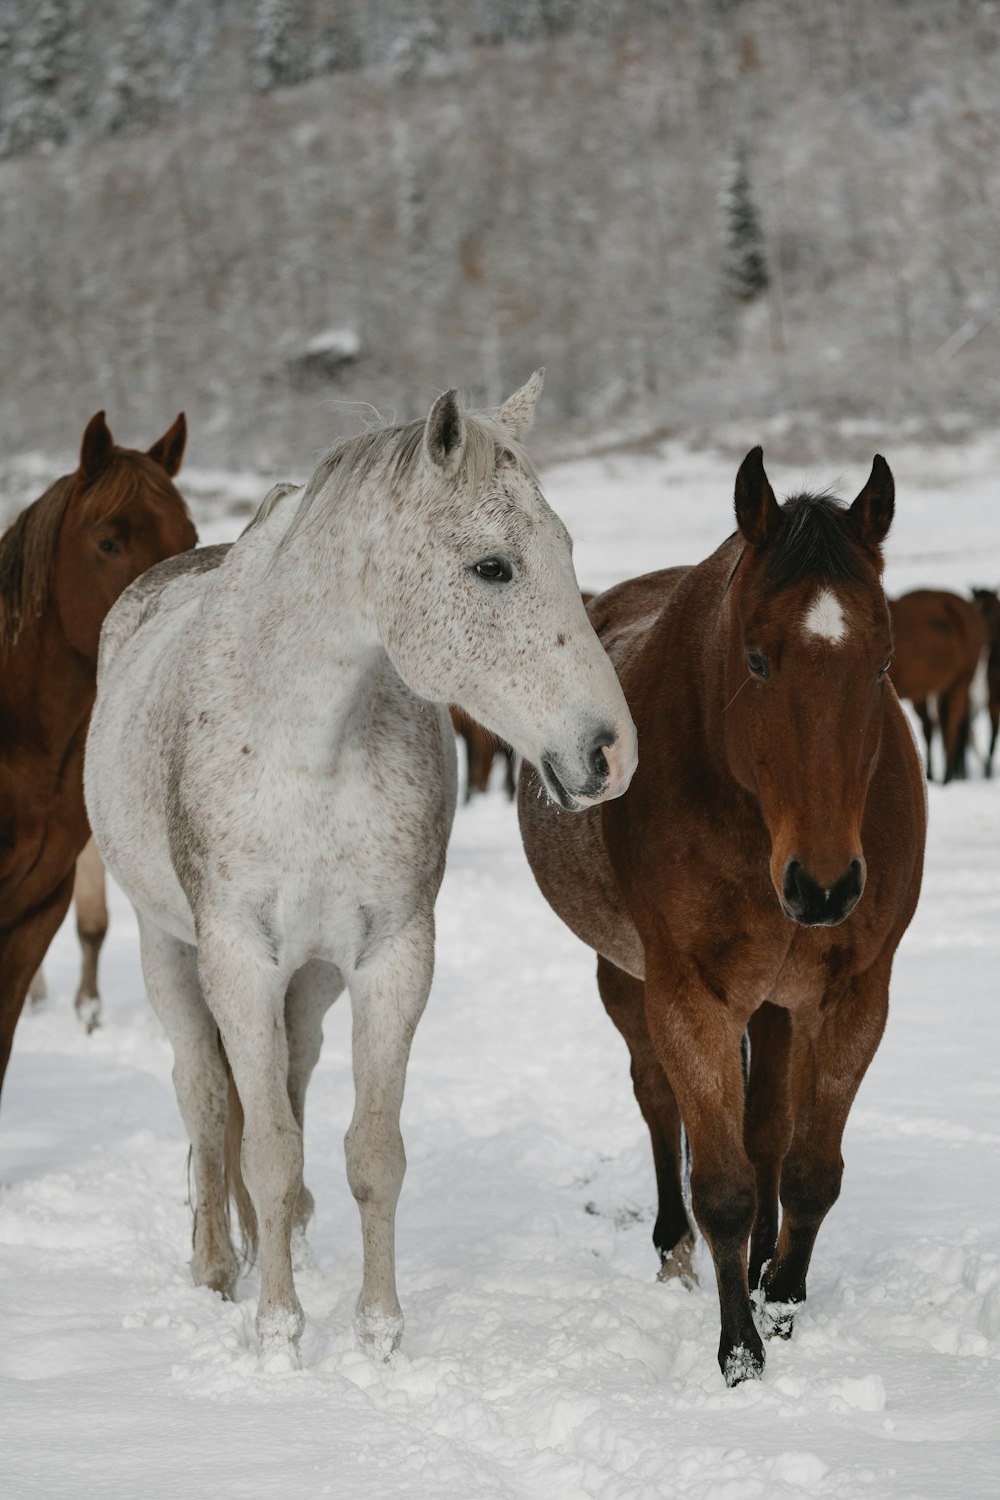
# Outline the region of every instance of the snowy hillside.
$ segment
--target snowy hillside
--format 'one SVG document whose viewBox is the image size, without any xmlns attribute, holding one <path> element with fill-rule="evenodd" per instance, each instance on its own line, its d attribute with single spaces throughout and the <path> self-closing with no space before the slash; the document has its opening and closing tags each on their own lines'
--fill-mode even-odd
<svg viewBox="0 0 1000 1500">
<path fill-rule="evenodd" d="M 436 982 L 414 1046 L 402 1123 L 409 1164 L 398 1219 L 399 1291 L 407 1321 L 402 1352 L 378 1368 L 354 1346 L 350 1317 L 360 1281 L 359 1219 L 345 1179 L 342 1140 L 352 1105 L 347 1002 L 330 1013 L 306 1123 L 306 1173 L 319 1205 L 299 1286 L 308 1321 L 298 1373 L 264 1375 L 254 1356 L 255 1276 L 231 1305 L 190 1284 L 185 1139 L 171 1088 L 169 1050 L 144 1000 L 132 913 L 117 892 L 103 967 L 105 1025 L 86 1038 L 71 1013 L 78 958 L 71 926 L 60 932 L 47 963 L 51 1000 L 20 1023 L 0 1117 L 0 1396 L 4 1500 L 197 1495 L 269 1500 L 279 1494 L 347 1500 L 858 1500 L 992 1500 L 1000 1490 L 1000 1009 L 1000 780 L 931 788 L 928 864 L 923 900 L 896 962 L 889 1029 L 848 1123 L 844 1191 L 818 1239 L 807 1304 L 790 1343 L 771 1343 L 763 1381 L 726 1391 L 717 1368 L 718 1307 L 709 1257 L 699 1243 L 697 1290 L 656 1283 L 651 1234 L 654 1190 L 647 1135 L 631 1093 L 626 1052 L 597 998 L 592 956 L 559 924 L 535 889 L 521 852 L 514 814 L 498 790 L 459 814 L 440 903 Z M 699 559 L 731 530 L 732 476 L 752 433 L 725 455 L 675 446 L 568 463 L 547 473 L 547 494 L 575 533 L 578 578 L 592 589 L 654 566 Z M 764 450 L 778 492 L 837 481 L 848 498 L 863 485 L 875 446 L 884 447 L 897 481 L 897 520 L 888 544 L 888 592 L 923 584 L 1000 584 L 999 440 L 935 449 L 852 434 L 841 468 L 791 468 L 777 430 Z M 187 486 L 204 541 L 234 535 L 256 492 L 250 479 L 192 474 Z"/>
</svg>

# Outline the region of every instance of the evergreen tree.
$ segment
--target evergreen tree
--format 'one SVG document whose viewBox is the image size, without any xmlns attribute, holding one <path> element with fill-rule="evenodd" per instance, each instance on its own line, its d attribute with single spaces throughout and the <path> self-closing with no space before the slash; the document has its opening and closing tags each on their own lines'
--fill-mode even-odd
<svg viewBox="0 0 1000 1500">
<path fill-rule="evenodd" d="M 741 144 L 736 151 L 733 167 L 724 198 L 726 245 L 725 273 L 730 292 L 739 302 L 751 302 L 767 289 L 770 283 L 762 232 L 751 189 L 746 150 Z"/>
</svg>

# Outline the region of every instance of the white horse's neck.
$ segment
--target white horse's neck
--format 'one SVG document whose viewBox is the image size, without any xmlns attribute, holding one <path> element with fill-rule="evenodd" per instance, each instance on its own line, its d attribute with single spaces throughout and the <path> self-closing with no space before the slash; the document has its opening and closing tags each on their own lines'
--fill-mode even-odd
<svg viewBox="0 0 1000 1500">
<path fill-rule="evenodd" d="M 399 681 L 378 636 L 368 594 L 380 530 L 377 515 L 366 515 L 364 527 L 327 514 L 316 517 L 281 543 L 296 502 L 292 495 L 241 540 L 235 564 L 241 579 L 228 600 L 234 657 L 232 663 L 249 710 L 247 717 L 257 732 L 287 740 L 298 763 L 328 763 L 344 733 L 378 684 Z"/>
</svg>

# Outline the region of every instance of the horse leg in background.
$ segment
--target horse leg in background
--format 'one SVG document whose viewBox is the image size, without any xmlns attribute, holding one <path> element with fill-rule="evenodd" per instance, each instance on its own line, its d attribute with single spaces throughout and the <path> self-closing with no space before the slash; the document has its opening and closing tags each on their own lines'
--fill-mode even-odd
<svg viewBox="0 0 1000 1500">
<path fill-rule="evenodd" d="M 933 781 L 933 766 L 932 747 L 935 724 L 935 720 L 931 713 L 927 700 L 914 700 L 913 705 L 922 726 L 926 747 L 926 772 L 928 781 Z"/>
<path fill-rule="evenodd" d="M 678 1278 L 689 1288 L 698 1282 L 691 1263 L 695 1239 L 684 1204 L 681 1182 L 681 1121 L 673 1091 L 653 1047 L 645 1015 L 645 985 L 598 955 L 597 973 L 599 992 L 609 1016 L 629 1047 L 634 1094 L 650 1133 L 658 1196 L 658 1210 L 652 1238 L 661 1260 L 660 1279 Z"/>
<path fill-rule="evenodd" d="M 5 930 L 0 930 L 0 1085 L 1 1089 L 11 1052 L 15 1029 L 34 976 L 38 973 L 45 954 L 67 911 L 72 893 L 72 872 L 43 904 Z"/>
<path fill-rule="evenodd" d="M 984 775 L 988 778 L 992 778 L 994 754 L 1000 730 L 1000 698 L 996 698 L 991 694 L 988 708 L 990 723 L 990 735 L 984 767 Z"/>
<path fill-rule="evenodd" d="M 673 964 L 661 968 L 647 950 L 647 1019 L 657 1055 L 668 1076 L 686 1127 L 692 1154 L 692 1207 L 714 1259 L 720 1303 L 721 1327 L 718 1362 L 729 1387 L 762 1374 L 765 1353 L 753 1319 L 747 1276 L 747 1243 L 754 1220 L 756 1203 L 755 1175 L 743 1143 L 744 1084 L 741 1048 L 745 1024 L 690 974 L 676 972 Z"/>
<path fill-rule="evenodd" d="M 494 758 L 496 745 L 493 736 L 482 726 L 473 722 L 466 740 L 468 752 L 468 772 L 467 801 L 471 796 L 472 792 L 485 793 L 488 789 L 490 774 Z"/>
<path fill-rule="evenodd" d="M 291 1105 L 288 1086 L 289 1057 L 285 1023 L 286 980 L 274 959 L 265 931 L 237 923 L 215 922 L 202 918 L 198 953 L 198 974 L 207 1006 L 217 1022 L 243 1112 L 242 1172 L 259 1228 L 261 1287 L 256 1320 L 260 1357 L 293 1358 L 305 1321 L 294 1286 L 290 1247 L 292 1226 L 302 1186 L 302 1134 Z"/>
<path fill-rule="evenodd" d="M 511 801 L 515 800 L 517 788 L 515 769 L 515 752 L 511 747 L 505 745 L 502 751 L 504 755 L 506 764 L 505 775 L 505 786 L 508 796 Z"/>
<path fill-rule="evenodd" d="M 751 1236 L 748 1281 L 752 1293 L 759 1285 L 763 1268 L 772 1258 L 777 1240 L 781 1165 L 792 1139 L 792 1114 L 789 1090 L 789 1070 L 791 1030 L 789 1012 L 765 1002 L 750 1020 L 750 1074 L 745 1107 L 744 1144 L 756 1175 L 756 1213 Z"/>
<path fill-rule="evenodd" d="M 839 1196 L 843 1167 L 841 1142 L 850 1107 L 882 1036 L 888 1011 L 888 984 L 890 960 L 853 980 L 850 995 L 841 994 L 825 1007 L 817 1034 L 805 1045 L 794 1049 L 792 1092 L 794 1124 L 790 1148 L 782 1166 L 780 1189 L 782 1221 L 775 1253 L 763 1280 L 768 1331 L 790 1337 L 797 1307 L 805 1301 L 807 1273 L 819 1226 Z"/>
<path fill-rule="evenodd" d="M 285 1000 L 285 1022 L 288 1046 L 288 1090 L 292 1111 L 300 1130 L 304 1132 L 304 1113 L 306 1092 L 310 1078 L 321 1051 L 323 1019 L 328 1009 L 343 991 L 344 983 L 338 969 L 324 962 L 313 960 L 302 967 L 290 981 Z M 293 1229 L 303 1235 L 314 1211 L 313 1196 L 303 1182 L 294 1212 Z"/>
<path fill-rule="evenodd" d="M 108 924 L 104 866 L 92 837 L 77 859 L 74 893 L 78 934 L 82 952 L 82 967 L 80 983 L 75 999 L 77 1016 L 89 1034 L 99 1024 L 101 1003 L 98 987 L 98 961 Z"/>
<path fill-rule="evenodd" d="M 964 778 L 966 774 L 965 753 L 970 703 L 969 699 L 970 681 L 964 680 L 954 683 L 947 693 L 939 697 L 939 716 L 945 755 L 944 782 Z"/>
<path fill-rule="evenodd" d="M 348 1179 L 361 1215 L 364 1260 L 363 1283 L 355 1314 L 355 1326 L 361 1341 L 385 1359 L 400 1342 L 403 1324 L 395 1283 L 395 1212 L 405 1170 L 405 1158 L 399 1122 L 408 1058 L 413 1034 L 425 1005 L 433 973 L 434 913 L 416 914 L 404 930 L 381 944 L 348 978 L 352 1007 L 352 1051 L 356 1093 L 354 1113 L 345 1138 Z"/>
<path fill-rule="evenodd" d="M 202 997 L 198 976 L 197 951 L 140 916 L 138 920 L 143 972 L 149 999 L 170 1041 L 174 1055 L 173 1080 L 179 1108 L 191 1145 L 195 1192 L 192 1269 L 194 1284 L 207 1286 L 229 1299 L 234 1295 L 239 1266 L 230 1240 L 224 1172 L 224 1149 L 228 1087 L 226 1067 L 219 1048 L 218 1028 Z"/>
</svg>

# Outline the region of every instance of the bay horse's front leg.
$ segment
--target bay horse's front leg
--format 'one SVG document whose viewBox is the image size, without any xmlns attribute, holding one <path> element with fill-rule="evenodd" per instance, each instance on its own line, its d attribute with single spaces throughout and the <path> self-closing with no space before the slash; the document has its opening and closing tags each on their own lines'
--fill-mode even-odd
<svg viewBox="0 0 1000 1500">
<path fill-rule="evenodd" d="M 345 1138 L 348 1178 L 361 1215 L 364 1260 L 363 1283 L 354 1316 L 359 1339 L 377 1356 L 386 1360 L 402 1339 L 403 1320 L 395 1284 L 395 1213 L 406 1165 L 399 1120 L 411 1041 L 429 992 L 433 969 L 434 925 L 432 911 L 415 916 L 401 933 L 382 944 L 348 979 L 353 1015 L 353 1060 L 356 1094 L 354 1114 Z"/>
<path fill-rule="evenodd" d="M 205 998 L 219 1028 L 243 1110 L 242 1171 L 256 1215 L 259 1234 L 261 1285 L 256 1324 L 261 1359 L 281 1356 L 295 1360 L 305 1320 L 294 1286 L 291 1256 L 291 1231 L 302 1185 L 303 1147 L 301 1130 L 293 1112 L 288 1089 L 289 1057 L 285 1023 L 286 974 L 278 967 L 266 934 L 244 926 L 219 924 L 203 919 L 199 924 L 198 970 Z"/>
<path fill-rule="evenodd" d="M 759 1286 L 763 1267 L 773 1258 L 778 1232 L 779 1190 L 782 1163 L 792 1138 L 792 1115 L 789 1082 L 791 1026 L 788 1011 L 765 1002 L 749 1021 L 750 1073 L 745 1105 L 744 1143 L 755 1172 L 757 1200 L 750 1247 L 748 1279 L 751 1293 Z"/>
<path fill-rule="evenodd" d="M 48 948 L 68 909 L 72 892 L 72 874 L 70 872 L 46 900 L 27 915 L 16 920 L 6 929 L 0 928 L 0 1088 L 3 1081 L 11 1053 L 15 1029 L 31 984 L 41 965 Z"/>
<path fill-rule="evenodd" d="M 598 987 L 607 1012 L 629 1047 L 634 1094 L 650 1134 L 657 1186 L 658 1206 L 652 1239 L 661 1259 L 660 1279 L 677 1279 L 690 1288 L 698 1281 L 691 1264 L 695 1240 L 684 1203 L 681 1181 L 681 1120 L 670 1084 L 651 1041 L 646 1016 L 644 983 L 599 956 L 597 967 Z"/>
<path fill-rule="evenodd" d="M 775 1254 L 763 1280 L 769 1333 L 790 1337 L 797 1307 L 805 1301 L 807 1273 L 819 1226 L 839 1196 L 843 1169 L 841 1141 L 851 1104 L 883 1034 L 888 1008 L 888 983 L 891 960 L 850 981 L 826 1006 L 820 1027 L 811 1039 L 795 1039 L 792 1073 L 794 1127 L 790 1147 L 782 1167 L 780 1187 L 782 1221 Z"/>
<path fill-rule="evenodd" d="M 657 1054 L 667 1074 L 687 1130 L 692 1152 L 692 1208 L 714 1258 L 720 1303 L 721 1327 L 718 1361 L 728 1386 L 761 1376 L 764 1364 L 764 1346 L 754 1323 L 748 1288 L 747 1243 L 756 1210 L 755 1177 L 743 1143 L 744 1090 L 741 1047 L 746 1018 L 734 1015 L 724 1000 L 708 992 L 695 978 L 650 963 L 647 950 L 647 1020 Z"/>
</svg>

